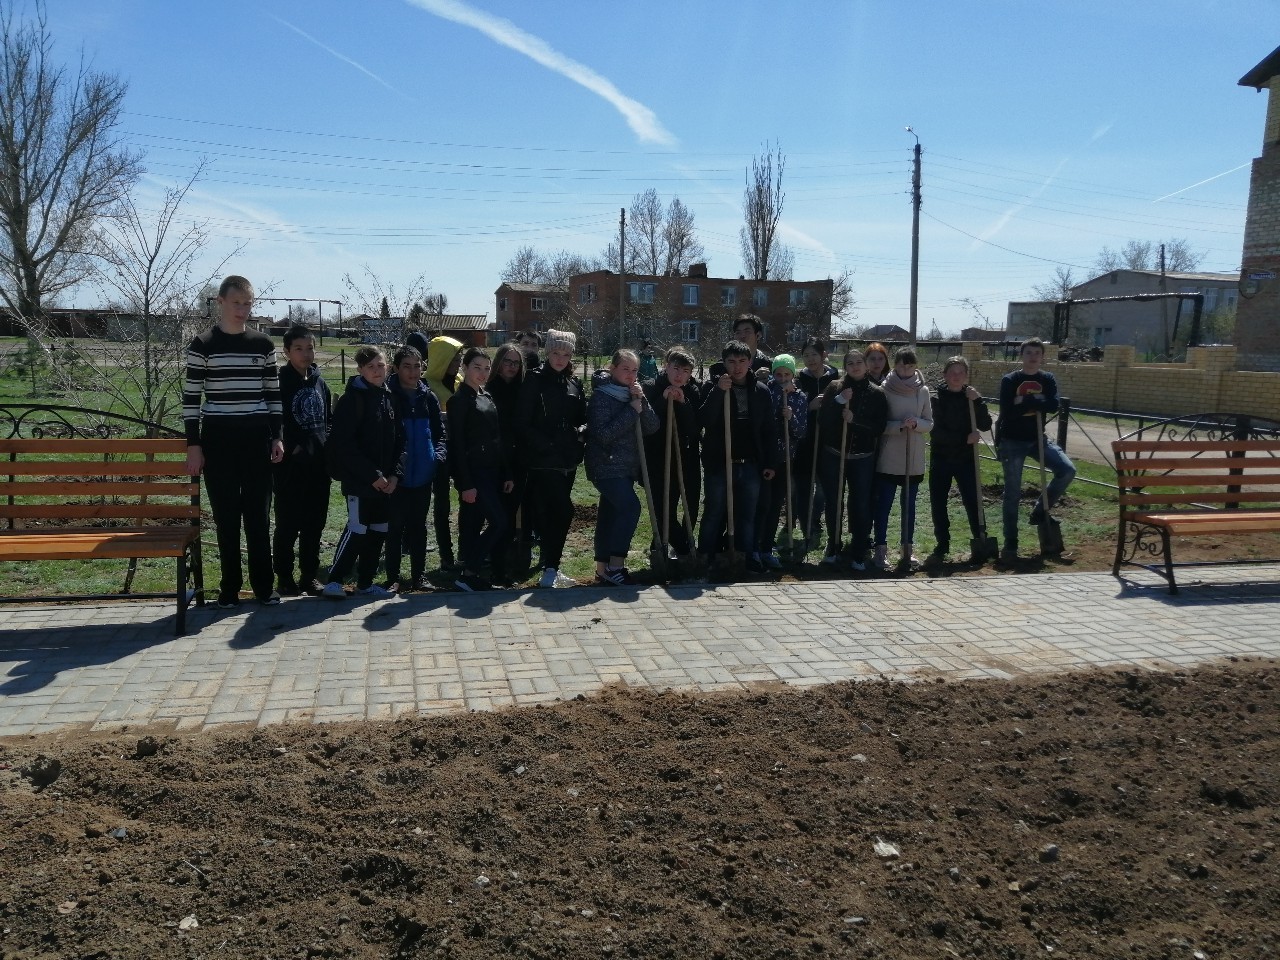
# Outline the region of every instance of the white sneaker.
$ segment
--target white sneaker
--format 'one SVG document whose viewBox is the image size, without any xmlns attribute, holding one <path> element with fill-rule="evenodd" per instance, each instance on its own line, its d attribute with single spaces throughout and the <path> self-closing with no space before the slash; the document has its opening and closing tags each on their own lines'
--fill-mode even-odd
<svg viewBox="0 0 1280 960">
<path fill-rule="evenodd" d="M 574 587 L 578 586 L 578 581 L 566 575 L 557 573 L 553 587 L 562 589 Z"/>
<path fill-rule="evenodd" d="M 359 588 L 355 591 L 357 596 L 362 596 L 378 598 L 388 598 L 396 596 L 396 594 L 380 585 L 375 583 L 363 588 Z"/>
<path fill-rule="evenodd" d="M 342 600 L 346 598 L 346 594 L 343 584 L 336 582 L 329 582 L 323 588 L 321 592 L 321 596 L 334 600 Z"/>
<path fill-rule="evenodd" d="M 549 589 L 555 587 L 560 575 L 556 568 L 545 568 L 538 584 L 539 587 Z"/>
</svg>

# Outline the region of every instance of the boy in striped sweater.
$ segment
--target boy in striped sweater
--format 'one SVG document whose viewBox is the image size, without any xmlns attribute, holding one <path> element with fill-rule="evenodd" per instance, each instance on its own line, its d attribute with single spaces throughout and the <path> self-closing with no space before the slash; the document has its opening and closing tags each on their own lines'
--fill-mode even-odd
<svg viewBox="0 0 1280 960">
<path fill-rule="evenodd" d="M 271 338 L 246 328 L 255 297 L 251 283 L 244 277 L 228 276 L 219 287 L 220 319 L 211 329 L 196 336 L 188 347 L 183 402 L 183 417 L 187 443 L 187 472 L 194 477 L 203 474 L 216 529 L 221 567 L 218 607 L 237 607 L 243 580 L 240 552 L 240 530 L 243 525 L 248 556 L 249 583 L 256 598 L 263 604 L 279 604 L 279 594 L 275 592 L 269 526 L 272 484 L 271 465 L 283 460 L 282 414 L 275 347 Z"/>
</svg>

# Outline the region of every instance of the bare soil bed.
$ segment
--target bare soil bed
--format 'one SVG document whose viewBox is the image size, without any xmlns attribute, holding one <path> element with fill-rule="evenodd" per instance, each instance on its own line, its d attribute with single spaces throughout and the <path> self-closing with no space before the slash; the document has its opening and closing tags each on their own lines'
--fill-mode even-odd
<svg viewBox="0 0 1280 960">
<path fill-rule="evenodd" d="M 717 696 L 613 690 L 585 700 L 502 712 L 351 725 L 287 726 L 194 735 L 49 736 L 0 742 L 0 958 L 268 957 L 675 958 L 840 956 L 890 958 L 1254 958 L 1280 952 L 1280 870 L 1275 847 L 1280 789 L 1280 666 L 1245 662 L 1176 673 L 1104 672 L 1018 681 L 862 683 Z"/>
</svg>

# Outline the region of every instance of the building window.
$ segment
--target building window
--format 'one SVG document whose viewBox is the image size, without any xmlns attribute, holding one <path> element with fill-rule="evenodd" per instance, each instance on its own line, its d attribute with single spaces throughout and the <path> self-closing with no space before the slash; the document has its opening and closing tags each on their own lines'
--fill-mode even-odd
<svg viewBox="0 0 1280 960">
<path fill-rule="evenodd" d="M 792 343 L 802 343 L 808 339 L 812 334 L 812 329 L 811 325 L 802 323 L 792 323 L 788 325 L 788 341 Z"/>
<path fill-rule="evenodd" d="M 753 307 L 758 308 L 765 308 L 768 304 L 768 288 L 756 287 L 753 290 Z"/>
<path fill-rule="evenodd" d="M 1237 303 L 1237 294 L 1235 290 L 1228 289 L 1225 292 L 1224 308 L 1230 310 L 1235 310 Z"/>
<path fill-rule="evenodd" d="M 546 298 L 534 297 L 531 300 L 531 310 L 538 312 L 546 311 Z"/>
<path fill-rule="evenodd" d="M 682 287 L 682 302 L 685 307 L 695 307 L 699 305 L 699 286 L 696 284 L 684 284 Z"/>
<path fill-rule="evenodd" d="M 736 306 L 737 300 L 737 291 L 735 286 L 721 286 L 721 305 L 729 307 Z"/>
<path fill-rule="evenodd" d="M 578 300 L 579 304 L 583 304 L 595 302 L 596 298 L 595 283 L 585 283 L 579 289 L 579 293 Z"/>
<path fill-rule="evenodd" d="M 1112 333 L 1113 327 L 1095 327 L 1093 331 L 1093 346 L 1098 347 L 1105 347 L 1108 339 Z"/>
<path fill-rule="evenodd" d="M 803 307 L 808 301 L 808 291 L 803 289 L 796 289 L 794 288 L 789 291 L 789 307 Z"/>
<path fill-rule="evenodd" d="M 539 320 L 540 321 L 535 321 L 528 326 L 535 332 L 545 334 L 548 325 L 543 321 Z"/>
<path fill-rule="evenodd" d="M 504 297 L 499 299 L 498 304 L 498 309 L 501 313 L 507 311 L 508 307 L 508 299 Z"/>
<path fill-rule="evenodd" d="M 630 282 L 628 284 L 630 301 L 634 303 L 645 304 L 652 304 L 654 301 L 656 286 L 654 283 Z"/>
<path fill-rule="evenodd" d="M 700 322 L 696 320 L 686 320 L 681 322 L 681 341 L 688 343 L 695 343 L 699 341 Z"/>
<path fill-rule="evenodd" d="M 1219 288 L 1209 287 L 1204 290 L 1204 304 L 1203 309 L 1205 313 L 1210 313 L 1217 309 L 1218 303 Z"/>
</svg>

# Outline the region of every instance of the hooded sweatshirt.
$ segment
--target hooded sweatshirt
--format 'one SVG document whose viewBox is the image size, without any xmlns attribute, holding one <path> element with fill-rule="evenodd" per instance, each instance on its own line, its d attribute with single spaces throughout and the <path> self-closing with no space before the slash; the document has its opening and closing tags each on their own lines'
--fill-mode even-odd
<svg viewBox="0 0 1280 960">
<path fill-rule="evenodd" d="M 444 379 L 446 371 L 453 359 L 463 348 L 462 343 L 450 337 L 440 336 L 431 340 L 428 350 L 424 378 L 428 385 L 439 401 L 441 407 L 447 410 L 448 404 L 460 382 L 460 378 L 455 378 L 453 383 L 445 384 Z"/>
</svg>

